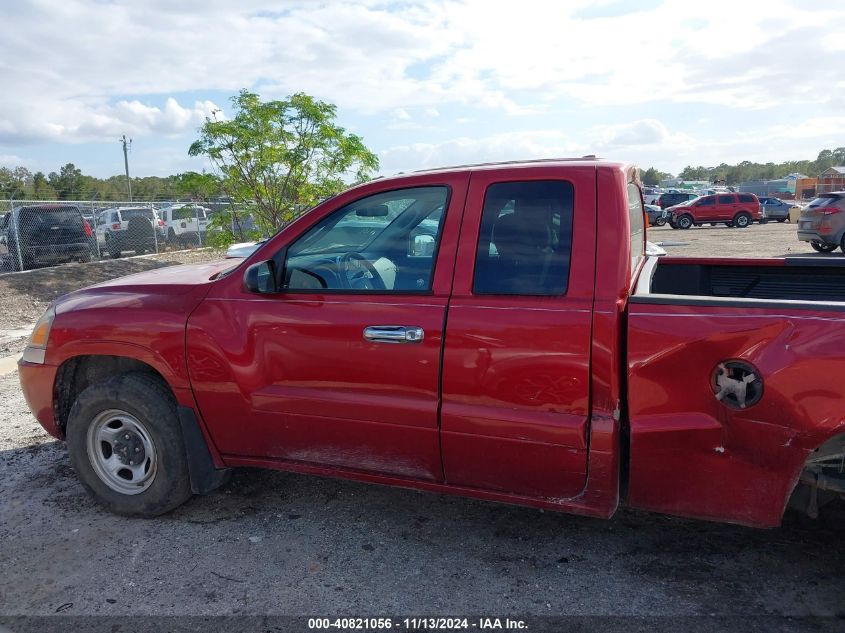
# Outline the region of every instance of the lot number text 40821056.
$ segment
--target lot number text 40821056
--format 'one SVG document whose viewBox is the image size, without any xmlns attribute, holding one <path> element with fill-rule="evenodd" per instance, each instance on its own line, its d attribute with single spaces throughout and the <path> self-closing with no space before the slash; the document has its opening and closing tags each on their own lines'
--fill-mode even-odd
<svg viewBox="0 0 845 633">
<path fill-rule="evenodd" d="M 433 617 L 384 618 L 365 618 L 308 618 L 308 630 L 356 630 L 360 631 L 377 630 L 435 631 L 458 630 L 523 630 L 529 627 L 524 620 L 517 619 L 490 617 L 469 618 Z"/>
</svg>

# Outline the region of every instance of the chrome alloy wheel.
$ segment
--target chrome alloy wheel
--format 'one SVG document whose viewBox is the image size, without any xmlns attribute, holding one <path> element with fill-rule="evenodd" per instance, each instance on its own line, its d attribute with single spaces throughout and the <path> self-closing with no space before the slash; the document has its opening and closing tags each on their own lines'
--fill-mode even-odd
<svg viewBox="0 0 845 633">
<path fill-rule="evenodd" d="M 109 488 L 121 494 L 132 495 L 142 493 L 153 483 L 157 469 L 157 458 L 154 444 L 148 431 L 136 417 L 122 410 L 110 409 L 99 413 L 88 427 L 86 446 L 89 459 L 96 474 Z"/>
</svg>

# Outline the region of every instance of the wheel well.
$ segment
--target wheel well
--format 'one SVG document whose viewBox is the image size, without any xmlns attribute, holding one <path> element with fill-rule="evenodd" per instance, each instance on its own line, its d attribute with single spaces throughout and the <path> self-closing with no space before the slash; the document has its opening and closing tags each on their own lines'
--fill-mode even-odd
<svg viewBox="0 0 845 633">
<path fill-rule="evenodd" d="M 69 414 L 77 395 L 89 386 L 120 374 L 135 372 L 141 372 L 153 374 L 170 388 L 163 376 L 151 366 L 134 358 L 117 356 L 99 355 L 76 356 L 64 362 L 58 370 L 54 387 L 54 408 L 58 424 L 62 429 L 66 426 Z"/>
<path fill-rule="evenodd" d="M 845 433 L 841 433 L 834 436 L 810 453 L 788 501 L 788 506 L 805 513 L 814 518 L 818 515 L 818 508 L 825 503 L 837 497 L 845 498 Z"/>
</svg>

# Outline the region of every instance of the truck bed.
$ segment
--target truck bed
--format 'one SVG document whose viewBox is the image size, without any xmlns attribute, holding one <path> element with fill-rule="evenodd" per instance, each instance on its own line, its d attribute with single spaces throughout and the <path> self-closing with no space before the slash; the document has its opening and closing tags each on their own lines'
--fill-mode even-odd
<svg viewBox="0 0 845 633">
<path fill-rule="evenodd" d="M 742 260 L 651 258 L 645 264 L 627 306 L 627 380 L 630 451 L 628 502 L 632 506 L 669 513 L 762 526 L 776 526 L 809 454 L 829 438 L 845 432 L 845 381 L 845 260 L 796 259 Z M 748 372 L 731 378 L 759 380 L 760 399 L 738 407 L 718 397 L 726 367 L 744 365 Z"/>
<path fill-rule="evenodd" d="M 659 258 L 644 269 L 643 274 L 650 278 L 648 286 L 639 286 L 637 294 L 671 295 L 800 301 L 845 302 L 845 259 L 827 259 L 807 257 L 790 259 L 766 259 L 756 260 Z"/>
</svg>

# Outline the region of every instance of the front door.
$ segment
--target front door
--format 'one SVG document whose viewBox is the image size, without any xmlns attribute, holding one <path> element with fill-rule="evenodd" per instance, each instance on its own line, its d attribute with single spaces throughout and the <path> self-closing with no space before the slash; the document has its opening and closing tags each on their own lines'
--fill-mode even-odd
<svg viewBox="0 0 845 633">
<path fill-rule="evenodd" d="M 284 273 L 278 275 L 278 291 L 268 294 L 247 293 L 240 278 L 212 292 L 191 317 L 188 329 L 189 370 L 199 407 L 218 449 L 227 456 L 275 459 L 442 481 L 438 426 L 439 386 L 441 349 L 456 246 L 468 174 L 412 178 L 413 186 L 379 193 L 377 183 L 364 189 L 377 193 L 347 194 L 297 236 L 268 243 L 266 257 L 284 261 Z"/>
<path fill-rule="evenodd" d="M 503 181 L 500 173 L 481 171 L 473 173 L 463 223 L 444 354 L 441 436 L 446 482 L 455 485 L 543 498 L 575 497 L 585 484 L 589 417 L 590 349 L 596 238 L 596 169 L 576 166 L 565 170 L 545 167 L 520 170 L 518 178 Z"/>
</svg>

